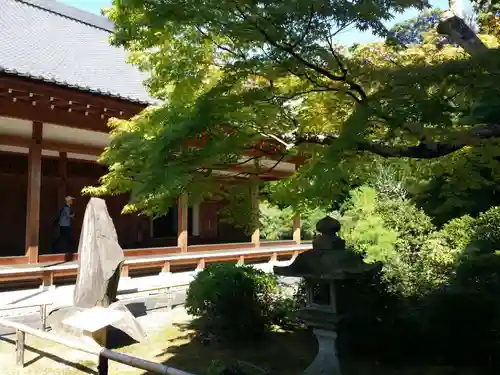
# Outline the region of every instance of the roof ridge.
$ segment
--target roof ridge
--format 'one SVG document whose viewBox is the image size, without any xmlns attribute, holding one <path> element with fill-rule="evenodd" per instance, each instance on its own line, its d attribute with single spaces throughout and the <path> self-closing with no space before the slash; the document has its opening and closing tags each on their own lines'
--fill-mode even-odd
<svg viewBox="0 0 500 375">
<path fill-rule="evenodd" d="M 15 1 L 44 10 L 57 15 L 63 17 L 82 23 L 89 26 L 113 33 L 114 25 L 112 21 L 105 17 L 76 8 L 54 0 L 15 0 Z"/>
</svg>

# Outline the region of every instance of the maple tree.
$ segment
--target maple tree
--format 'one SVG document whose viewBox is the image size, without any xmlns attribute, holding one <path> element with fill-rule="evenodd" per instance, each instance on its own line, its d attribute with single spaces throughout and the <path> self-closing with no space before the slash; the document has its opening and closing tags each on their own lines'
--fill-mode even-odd
<svg viewBox="0 0 500 375">
<path fill-rule="evenodd" d="M 149 108 L 131 120 L 112 120 L 112 142 L 101 158 L 110 169 L 100 186 L 87 190 L 94 194 L 132 192 L 132 203 L 126 209 L 163 213 L 181 193 L 188 193 L 195 199 L 230 193 L 241 188 L 221 184 L 218 172 L 242 164 L 241 159 L 251 151 L 260 151 L 259 156 L 246 157 L 245 162 L 258 161 L 270 152 L 260 141 L 272 139 L 274 157 L 284 161 L 289 155 L 306 154 L 309 160 L 293 177 L 271 189 L 277 198 L 286 189 L 289 202 L 296 206 L 312 200 L 318 205 L 330 205 L 335 198 L 360 182 L 379 158 L 431 159 L 441 157 L 499 136 L 496 78 L 500 67 L 496 36 L 478 36 L 458 17 L 445 12 L 437 28 L 425 34 L 423 42 L 400 51 L 382 42 L 348 48 L 335 44 L 335 34 L 349 27 L 367 30 L 383 38 L 390 35 L 384 24 L 395 13 L 413 7 L 424 9 L 428 4 L 421 0 L 356 2 L 344 1 L 236 1 L 224 2 L 209 0 L 115 0 L 108 14 L 117 26 L 112 42 L 130 50 L 132 62 L 151 74 L 147 84 L 152 95 L 164 103 Z M 203 148 L 187 145 L 186 140 L 203 141 Z M 438 33 L 447 37 L 449 44 L 437 43 Z M 254 173 L 246 172 L 240 177 L 252 177 Z"/>
</svg>

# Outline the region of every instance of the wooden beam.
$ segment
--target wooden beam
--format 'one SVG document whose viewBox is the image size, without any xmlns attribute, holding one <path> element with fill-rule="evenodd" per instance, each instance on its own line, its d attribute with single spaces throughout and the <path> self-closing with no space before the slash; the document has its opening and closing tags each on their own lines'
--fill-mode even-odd
<svg viewBox="0 0 500 375">
<path fill-rule="evenodd" d="M 275 169 L 267 171 L 265 170 L 259 173 L 250 167 L 246 166 L 229 166 L 228 168 L 221 171 L 227 171 L 232 172 L 241 176 L 250 176 L 250 178 L 256 176 L 260 179 L 281 179 L 289 177 L 293 175 L 294 171 L 284 171 Z"/>
<path fill-rule="evenodd" d="M 47 140 L 42 142 L 43 149 L 57 151 L 61 152 L 70 153 L 82 154 L 87 155 L 100 156 L 104 150 L 104 148 L 79 144 L 71 144 L 62 142 L 52 141 Z"/>
<path fill-rule="evenodd" d="M 74 144 L 70 143 L 46 140 L 41 140 L 42 149 L 47 150 L 60 152 L 81 154 L 88 155 L 99 156 L 104 150 L 104 148 L 84 145 L 82 144 Z M 20 136 L 6 135 L 0 135 L 0 144 L 9 146 L 22 147 L 29 148 L 31 144 L 31 139 Z"/>
<path fill-rule="evenodd" d="M 139 103 L 123 99 L 109 97 L 109 96 L 84 91 L 73 88 L 63 87 L 59 85 L 21 77 L 9 75 L 3 72 L 0 76 L 0 87 L 9 88 L 30 93 L 35 93 L 44 95 L 48 97 L 54 97 L 92 105 L 97 107 L 118 109 L 128 113 L 136 114 L 148 105 L 144 103 Z"/>
<path fill-rule="evenodd" d="M 49 106 L 33 106 L 29 103 L 20 101 L 12 102 L 12 99 L 4 97 L 0 99 L 0 116 L 10 117 L 32 121 L 37 121 L 88 130 L 104 132 L 108 131 L 107 123 L 109 118 L 102 118 L 96 115 L 92 115 L 86 116 L 76 112 L 70 112 L 60 109 L 55 109 L 51 110 Z"/>
<path fill-rule="evenodd" d="M 100 156 L 104 150 L 104 148 L 79 144 L 76 144 L 56 141 L 42 140 L 42 148 L 45 150 L 55 151 L 60 152 L 73 153 L 85 155 Z M 31 140 L 22 136 L 4 135 L 0 135 L 0 144 L 11 146 L 22 147 L 28 148 L 30 144 Z M 275 170 L 265 172 L 259 175 L 259 179 L 264 180 L 279 180 L 291 176 L 293 172 Z M 233 166 L 228 170 L 236 174 L 240 172 L 243 176 L 246 172 L 255 173 L 250 167 Z M 248 180 L 247 178 L 241 177 L 242 182 Z M 226 178 L 236 178 L 230 176 Z"/>
<path fill-rule="evenodd" d="M 259 179 L 253 179 L 250 185 L 250 196 L 252 209 L 252 213 L 253 229 L 251 237 L 251 241 L 255 247 L 260 247 L 260 213 L 259 202 L 260 204 L 259 197 Z"/>
<path fill-rule="evenodd" d="M 182 194 L 178 199 L 178 246 L 181 250 L 181 252 L 187 252 L 188 246 L 188 199 L 186 194 Z"/>
<path fill-rule="evenodd" d="M 42 142 L 43 124 L 40 122 L 33 122 L 32 133 L 32 141 L 30 147 L 28 158 L 28 181 L 27 204 L 26 227 L 26 253 L 29 263 L 38 263 L 39 230 L 40 210 L 41 176 L 42 148 Z"/>
<path fill-rule="evenodd" d="M 301 219 L 300 212 L 299 214 L 298 212 L 294 214 L 293 219 L 293 240 L 296 242 L 294 243 L 300 244 L 301 242 Z"/>
</svg>

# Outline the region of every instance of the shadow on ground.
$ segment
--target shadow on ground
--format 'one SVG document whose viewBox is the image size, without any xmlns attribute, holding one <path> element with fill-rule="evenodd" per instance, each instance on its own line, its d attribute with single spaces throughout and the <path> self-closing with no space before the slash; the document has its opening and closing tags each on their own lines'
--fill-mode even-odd
<svg viewBox="0 0 500 375">
<path fill-rule="evenodd" d="M 194 334 L 196 322 L 192 323 L 173 324 L 172 330 L 166 331 L 149 343 L 151 351 L 156 351 L 156 356 L 148 359 L 197 375 L 206 375 L 209 367 L 213 360 L 232 362 L 236 360 L 261 369 L 263 373 L 275 375 L 300 375 L 312 361 L 316 355 L 317 347 L 316 339 L 309 330 L 300 330 L 293 332 L 276 331 L 269 334 L 261 344 L 226 347 L 213 343 L 206 343 L 198 339 Z M 488 373 L 473 369 L 417 364 L 382 365 L 374 360 L 350 359 L 341 360 L 342 375 L 491 375 Z M 148 371 L 142 375 L 154 375 Z"/>
<path fill-rule="evenodd" d="M 55 362 L 59 363 L 77 370 L 83 374 L 97 375 L 98 373 L 94 370 L 88 367 L 84 364 L 72 362 L 64 359 L 57 355 L 26 345 L 24 350 L 30 351 L 36 354 L 37 356 L 30 360 L 25 362 L 25 368 L 35 363 L 44 357 L 49 359 Z M 16 346 L 16 341 L 12 339 L 8 338 L 4 336 L 0 336 L 0 341 L 7 342 L 13 346 L 13 355 L 15 355 L 14 351 Z"/>
<path fill-rule="evenodd" d="M 107 330 L 107 337 L 108 343 L 107 347 L 110 349 L 117 349 L 129 346 L 136 343 L 132 338 L 122 331 L 115 328 L 110 325 Z M 147 315 L 147 305 L 143 302 L 133 302 L 133 303 L 124 304 L 129 310 L 135 318 L 141 317 Z"/>
<path fill-rule="evenodd" d="M 199 375 L 204 375 L 213 360 L 230 361 L 240 361 L 259 368 L 274 375 L 288 375 L 301 373 L 312 361 L 316 353 L 317 343 L 312 333 L 306 330 L 301 330 L 294 332 L 282 331 L 270 332 L 261 344 L 245 344 L 229 347 L 214 343 L 203 342 L 193 335 L 196 323 L 173 324 L 179 334 L 177 337 L 165 337 L 166 348 L 156 356 L 156 360 L 173 367 Z M 154 375 L 147 371 L 144 375 Z"/>
</svg>

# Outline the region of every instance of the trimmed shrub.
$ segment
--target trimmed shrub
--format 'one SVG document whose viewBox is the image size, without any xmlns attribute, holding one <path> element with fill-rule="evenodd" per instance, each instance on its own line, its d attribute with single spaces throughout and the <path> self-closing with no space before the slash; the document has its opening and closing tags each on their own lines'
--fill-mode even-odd
<svg viewBox="0 0 500 375">
<path fill-rule="evenodd" d="M 473 236 L 474 250 L 482 254 L 494 253 L 495 251 L 500 250 L 500 207 L 493 207 L 481 214 L 476 221 L 476 225 L 475 232 Z"/>
<path fill-rule="evenodd" d="M 273 322 L 273 301 L 278 290 L 276 277 L 250 266 L 237 266 L 233 264 L 212 264 L 199 273 L 190 285 L 187 295 L 186 306 L 188 312 L 193 315 L 199 317 L 201 335 L 218 340 L 243 341 L 258 339 L 269 329 Z"/>
</svg>

